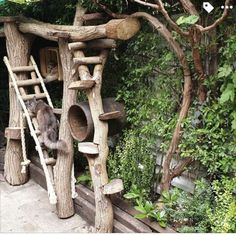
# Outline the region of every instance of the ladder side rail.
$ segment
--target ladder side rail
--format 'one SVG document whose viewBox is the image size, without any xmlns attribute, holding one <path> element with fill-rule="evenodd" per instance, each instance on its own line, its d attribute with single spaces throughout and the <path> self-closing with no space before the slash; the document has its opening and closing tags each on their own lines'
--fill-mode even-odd
<svg viewBox="0 0 236 235">
<path fill-rule="evenodd" d="M 40 80 L 43 91 L 46 95 L 47 100 L 49 105 L 53 108 L 54 108 L 50 97 L 44 82 L 42 77 L 40 73 L 36 63 L 32 55 L 31 54 L 30 58 L 32 65 L 33 65 L 38 78 Z"/>
<path fill-rule="evenodd" d="M 27 120 L 31 135 L 33 138 L 36 144 L 36 150 L 38 151 L 40 159 L 41 164 L 43 168 L 45 174 L 48 192 L 49 197 L 50 201 L 51 204 L 55 204 L 56 202 L 57 201 L 55 192 L 50 177 L 46 164 L 44 160 L 44 156 L 39 142 L 37 136 L 36 136 L 34 128 L 31 121 L 30 116 L 23 100 L 21 96 L 15 80 L 14 73 L 12 72 L 10 64 L 7 57 L 5 56 L 3 60 L 4 60 L 4 64 L 5 63 L 9 73 L 12 80 L 13 85 L 18 99 L 20 103 L 25 114 L 25 116 Z"/>
</svg>

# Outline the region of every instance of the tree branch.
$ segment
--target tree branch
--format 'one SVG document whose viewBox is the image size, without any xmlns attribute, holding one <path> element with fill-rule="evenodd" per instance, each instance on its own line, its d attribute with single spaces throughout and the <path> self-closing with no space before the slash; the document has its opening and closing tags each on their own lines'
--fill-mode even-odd
<svg viewBox="0 0 236 235">
<path fill-rule="evenodd" d="M 226 0 L 225 2 L 225 6 L 224 11 L 221 17 L 218 19 L 211 25 L 204 28 L 201 26 L 197 25 L 197 27 L 202 31 L 200 32 L 205 32 L 210 31 L 214 29 L 224 21 L 228 15 L 229 11 L 229 9 L 225 7 L 228 6 L 229 6 L 231 1 L 232 0 Z"/>
<path fill-rule="evenodd" d="M 199 14 L 195 7 L 190 0 L 180 0 L 181 3 L 183 7 L 189 14 L 199 16 Z"/>
<path fill-rule="evenodd" d="M 108 7 L 100 3 L 99 0 L 92 0 L 95 4 L 99 6 L 102 10 L 112 17 L 115 18 L 116 18 L 120 19 L 125 18 L 130 16 L 125 14 L 120 14 L 112 12 Z"/>
<path fill-rule="evenodd" d="M 186 36 L 190 35 L 189 34 L 189 32 L 186 32 L 181 29 L 170 17 L 168 13 L 165 8 L 163 3 L 162 0 L 158 0 L 159 4 L 159 11 L 162 13 L 166 20 L 175 31 L 181 35 Z"/>
<path fill-rule="evenodd" d="M 189 65 L 183 50 L 180 46 L 178 42 L 173 38 L 169 30 L 156 18 L 145 12 L 138 12 L 131 15 L 133 17 L 142 17 L 149 21 L 167 41 L 174 51 L 176 55 L 183 70 L 184 78 L 184 83 L 183 96 L 182 100 L 181 109 L 179 115 L 172 138 L 168 151 L 167 151 L 163 165 L 163 173 L 161 181 L 161 191 L 169 190 L 171 179 L 170 165 L 174 154 L 175 154 L 178 147 L 181 136 L 181 128 L 182 130 L 181 124 L 184 118 L 187 116 L 191 100 L 192 80 Z"/>
<path fill-rule="evenodd" d="M 171 176 L 171 180 L 176 177 L 181 175 L 186 169 L 186 167 L 190 165 L 194 160 L 190 157 L 186 158 L 173 169 Z"/>
<path fill-rule="evenodd" d="M 153 4 L 145 1 L 145 2 L 141 0 L 132 0 L 135 2 L 140 4 L 141 5 L 142 5 L 154 8 L 154 9 L 159 10 L 159 5 L 157 4 Z"/>
</svg>

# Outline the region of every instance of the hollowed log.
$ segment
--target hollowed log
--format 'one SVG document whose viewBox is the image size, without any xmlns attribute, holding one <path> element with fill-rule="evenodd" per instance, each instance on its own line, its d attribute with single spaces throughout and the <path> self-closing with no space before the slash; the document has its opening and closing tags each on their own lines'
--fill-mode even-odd
<svg viewBox="0 0 236 235">
<path fill-rule="evenodd" d="M 74 139 L 78 140 L 79 141 L 91 141 L 93 137 L 94 131 L 94 125 L 92 119 L 91 112 L 89 107 L 88 102 L 79 102 L 78 104 L 74 105 L 71 106 L 68 112 L 68 121 L 71 133 Z M 109 130 L 108 135 L 111 136 L 116 134 L 119 133 L 124 126 L 125 122 L 125 113 L 123 104 L 116 102 L 114 98 L 105 98 L 107 99 L 103 99 L 103 105 L 105 114 L 106 113 L 117 111 L 120 111 L 121 114 L 120 118 L 109 120 L 108 119 Z"/>
</svg>

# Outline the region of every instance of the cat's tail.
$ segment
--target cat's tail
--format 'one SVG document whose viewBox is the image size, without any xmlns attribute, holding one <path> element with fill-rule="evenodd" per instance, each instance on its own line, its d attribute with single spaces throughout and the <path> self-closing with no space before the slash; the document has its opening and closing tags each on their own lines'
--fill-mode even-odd
<svg viewBox="0 0 236 235">
<path fill-rule="evenodd" d="M 47 133 L 44 133 L 43 136 L 43 141 L 45 146 L 50 149 L 56 149 L 65 153 L 68 153 L 68 148 L 66 142 L 62 140 L 59 140 L 56 142 L 51 141 L 48 137 Z"/>
</svg>

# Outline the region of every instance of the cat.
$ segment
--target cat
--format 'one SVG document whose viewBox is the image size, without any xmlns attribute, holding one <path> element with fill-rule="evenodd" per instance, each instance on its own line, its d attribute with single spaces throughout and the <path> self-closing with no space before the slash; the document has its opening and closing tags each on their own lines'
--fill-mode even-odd
<svg viewBox="0 0 236 235">
<path fill-rule="evenodd" d="M 52 149 L 56 149 L 62 151 L 66 153 L 68 152 L 67 144 L 62 140 L 58 140 L 58 135 L 57 137 L 58 129 L 58 123 L 55 115 L 52 108 L 42 100 L 36 100 L 36 96 L 31 100 L 26 102 L 26 106 L 29 111 L 34 115 L 35 115 L 38 123 L 38 128 L 40 132 L 41 139 L 40 142 L 42 142 L 47 148 Z"/>
</svg>

